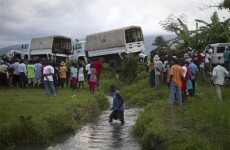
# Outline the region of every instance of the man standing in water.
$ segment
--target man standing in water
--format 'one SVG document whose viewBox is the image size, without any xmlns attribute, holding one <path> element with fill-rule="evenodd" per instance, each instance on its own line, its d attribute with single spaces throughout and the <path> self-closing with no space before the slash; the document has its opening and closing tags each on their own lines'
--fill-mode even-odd
<svg viewBox="0 0 230 150">
<path fill-rule="evenodd" d="M 120 120 L 122 125 L 124 125 L 124 99 L 118 90 L 116 90 L 116 88 L 113 84 L 112 86 L 111 84 L 110 89 L 113 94 L 113 105 L 111 109 L 112 110 L 113 110 L 109 117 L 109 121 L 110 123 L 114 120 L 113 119 L 117 120 L 118 119 Z"/>
</svg>

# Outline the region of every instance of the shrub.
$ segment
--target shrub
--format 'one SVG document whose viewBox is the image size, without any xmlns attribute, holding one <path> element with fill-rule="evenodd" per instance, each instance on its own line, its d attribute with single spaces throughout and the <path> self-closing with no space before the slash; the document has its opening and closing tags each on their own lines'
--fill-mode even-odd
<svg viewBox="0 0 230 150">
<path fill-rule="evenodd" d="M 131 83 L 136 77 L 137 76 L 138 62 L 138 57 L 134 55 L 130 54 L 122 61 L 121 65 L 121 69 L 120 76 L 122 81 L 127 83 Z"/>
<path fill-rule="evenodd" d="M 101 110 L 105 110 L 109 107 L 109 103 L 108 99 L 104 94 L 100 93 L 96 93 L 95 96 L 95 98 L 97 102 L 98 106 L 100 109 Z"/>
</svg>

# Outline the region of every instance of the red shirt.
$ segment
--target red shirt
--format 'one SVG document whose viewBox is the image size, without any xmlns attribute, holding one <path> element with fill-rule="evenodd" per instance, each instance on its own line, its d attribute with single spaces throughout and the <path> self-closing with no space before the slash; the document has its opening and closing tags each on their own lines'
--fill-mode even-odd
<svg viewBox="0 0 230 150">
<path fill-rule="evenodd" d="M 202 59 L 202 57 L 201 53 L 198 53 L 197 57 L 197 61 L 200 63 Z"/>
<path fill-rule="evenodd" d="M 96 70 L 96 74 L 99 75 L 101 74 L 101 70 L 102 66 L 103 66 L 101 62 L 97 60 L 96 59 L 93 63 Z"/>
</svg>

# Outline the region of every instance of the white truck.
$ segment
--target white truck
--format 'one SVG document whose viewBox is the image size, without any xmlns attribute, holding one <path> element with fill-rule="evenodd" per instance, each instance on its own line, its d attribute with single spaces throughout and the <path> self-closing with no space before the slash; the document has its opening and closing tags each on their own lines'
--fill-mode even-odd
<svg viewBox="0 0 230 150">
<path fill-rule="evenodd" d="M 79 44 L 81 48 L 77 48 L 74 52 L 73 57 L 79 60 L 85 60 L 89 59 L 98 58 L 103 62 L 112 63 L 110 62 L 117 63 L 122 59 L 124 55 L 132 53 L 137 54 L 138 54 L 145 51 L 143 34 L 142 32 L 142 28 L 139 26 L 129 26 L 127 27 L 121 28 L 107 31 L 93 34 L 87 35 L 85 41 L 80 42 L 77 44 Z"/>
<path fill-rule="evenodd" d="M 59 62 L 63 61 L 66 62 L 68 58 L 68 57 L 71 53 L 72 47 L 72 43 L 71 38 L 65 36 L 59 35 L 54 35 L 50 36 L 37 38 L 32 38 L 31 41 L 30 48 L 24 51 L 24 59 L 33 60 L 40 60 L 42 61 L 49 60 L 53 62 Z"/>
<path fill-rule="evenodd" d="M 213 61 L 210 63 L 214 64 L 221 63 L 219 64 L 224 64 L 224 58 L 223 54 L 226 49 L 230 49 L 230 43 L 214 43 L 216 44 L 211 44 L 206 47 L 204 51 L 204 53 L 208 50 L 211 54 L 211 59 L 212 57 L 211 61 Z"/>
<path fill-rule="evenodd" d="M 17 50 L 12 50 L 6 53 L 6 56 L 9 60 L 20 59 L 20 60 L 25 58 L 24 57 L 23 51 Z"/>
</svg>

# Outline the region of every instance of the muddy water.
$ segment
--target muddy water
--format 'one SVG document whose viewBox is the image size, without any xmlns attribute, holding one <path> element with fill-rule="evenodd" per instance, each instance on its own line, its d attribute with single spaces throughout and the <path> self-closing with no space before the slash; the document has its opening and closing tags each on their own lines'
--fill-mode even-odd
<svg viewBox="0 0 230 150">
<path fill-rule="evenodd" d="M 125 108 L 124 116 L 125 120 L 125 124 L 121 125 L 120 121 L 115 120 L 111 123 L 108 122 L 108 118 L 111 111 L 108 110 L 103 112 L 102 113 L 95 121 L 86 125 L 80 129 L 79 130 L 76 134 L 69 137 L 64 141 L 62 143 L 54 144 L 51 146 L 47 147 L 47 150 L 140 150 L 141 148 L 140 146 L 130 134 L 130 130 L 132 126 L 135 122 L 137 115 L 140 110 L 140 109 L 129 108 Z M 110 103 L 112 100 L 111 96 L 109 97 Z"/>
</svg>

